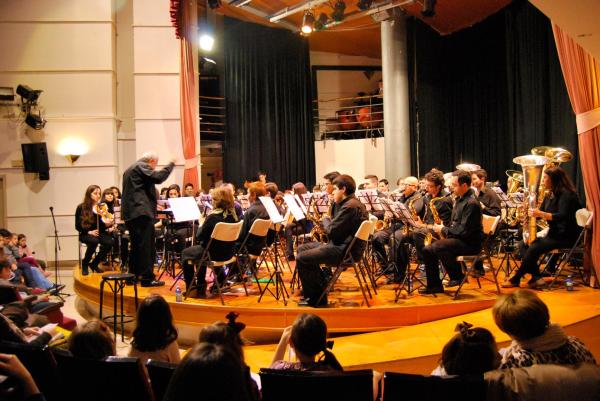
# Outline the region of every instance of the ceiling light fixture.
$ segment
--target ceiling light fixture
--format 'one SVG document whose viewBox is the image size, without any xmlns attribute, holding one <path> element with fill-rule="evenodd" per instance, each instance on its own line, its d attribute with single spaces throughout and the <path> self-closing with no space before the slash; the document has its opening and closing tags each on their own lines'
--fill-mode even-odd
<svg viewBox="0 0 600 401">
<path fill-rule="evenodd" d="M 344 14 L 346 7 L 346 3 L 342 0 L 338 0 L 335 4 L 333 8 L 333 11 L 331 15 L 332 19 L 337 22 L 341 22 L 344 18 Z"/>
<path fill-rule="evenodd" d="M 359 0 L 357 4 L 358 8 L 362 11 L 364 11 L 370 8 L 373 2 L 372 0 Z"/>
<path fill-rule="evenodd" d="M 304 15 L 301 30 L 303 34 L 308 35 L 312 33 L 313 32 L 315 19 L 313 13 L 309 10 L 308 9 Z"/>
<path fill-rule="evenodd" d="M 205 33 L 200 36 L 199 41 L 199 45 L 202 50 L 207 51 L 212 51 L 213 46 L 215 41 L 213 36 Z"/>
<path fill-rule="evenodd" d="M 314 27 L 315 31 L 319 31 L 324 29 L 326 26 L 328 22 L 328 17 L 325 13 L 321 13 L 317 19 L 314 23 Z"/>
<path fill-rule="evenodd" d="M 435 16 L 436 12 L 435 11 L 436 0 L 423 0 L 423 7 L 421 13 L 424 17 L 431 17 Z"/>
</svg>

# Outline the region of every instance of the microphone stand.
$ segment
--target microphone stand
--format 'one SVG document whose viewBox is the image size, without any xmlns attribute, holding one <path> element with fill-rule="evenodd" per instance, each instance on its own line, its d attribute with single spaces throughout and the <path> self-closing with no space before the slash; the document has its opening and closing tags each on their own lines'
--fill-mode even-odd
<svg viewBox="0 0 600 401">
<path fill-rule="evenodd" d="M 61 292 L 58 288 L 61 288 L 59 284 L 59 264 L 58 253 L 61 249 L 58 234 L 55 218 L 53 205 L 49 207 L 53 223 L 54 231 L 54 263 L 55 277 L 54 286 L 57 290 L 54 295 L 56 295 L 63 302 L 65 301 L 64 297 L 70 296 L 71 294 Z"/>
</svg>

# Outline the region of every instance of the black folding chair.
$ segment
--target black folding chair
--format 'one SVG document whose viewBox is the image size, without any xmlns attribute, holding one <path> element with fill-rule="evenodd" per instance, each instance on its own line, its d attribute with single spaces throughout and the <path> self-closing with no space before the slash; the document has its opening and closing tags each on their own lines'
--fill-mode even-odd
<svg viewBox="0 0 600 401">
<path fill-rule="evenodd" d="M 177 367 L 176 364 L 161 361 L 149 360 L 146 364 L 146 368 L 150 379 L 151 385 L 154 395 L 156 401 L 162 401 L 174 372 Z"/>
<path fill-rule="evenodd" d="M 486 387 L 483 376 L 448 376 L 444 377 L 436 376 L 430 376 L 385 372 L 383 382 L 383 394 L 382 401 L 480 401 L 485 400 L 486 392 Z"/>
<path fill-rule="evenodd" d="M 261 369 L 259 373 L 261 380 L 262 401 L 308 401 L 330 401 L 334 400 L 347 401 L 368 401 L 373 399 L 373 370 L 362 370 L 343 372 L 332 371 L 318 372 L 295 371 L 268 369 Z"/>
</svg>

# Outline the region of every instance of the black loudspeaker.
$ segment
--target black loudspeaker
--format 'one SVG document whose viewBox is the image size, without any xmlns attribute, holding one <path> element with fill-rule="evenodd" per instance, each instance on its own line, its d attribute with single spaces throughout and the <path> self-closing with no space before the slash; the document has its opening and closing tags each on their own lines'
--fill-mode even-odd
<svg viewBox="0 0 600 401">
<path fill-rule="evenodd" d="M 34 143 L 22 144 L 22 152 L 24 164 L 24 172 L 38 173 L 40 180 L 49 180 L 49 164 L 46 143 L 42 142 L 43 143 Z"/>
</svg>

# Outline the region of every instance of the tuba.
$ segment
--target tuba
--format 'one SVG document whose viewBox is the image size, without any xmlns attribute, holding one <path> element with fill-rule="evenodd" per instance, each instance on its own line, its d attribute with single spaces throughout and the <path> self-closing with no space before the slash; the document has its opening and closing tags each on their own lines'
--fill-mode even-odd
<svg viewBox="0 0 600 401">
<path fill-rule="evenodd" d="M 530 245 L 536 239 L 537 229 L 536 218 L 528 216 L 528 209 L 538 208 L 537 197 L 544 167 L 549 161 L 548 157 L 533 155 L 524 155 L 513 159 L 513 163 L 521 165 L 523 172 L 524 189 L 525 189 L 522 214 L 523 218 L 523 240 L 526 245 Z"/>
</svg>

